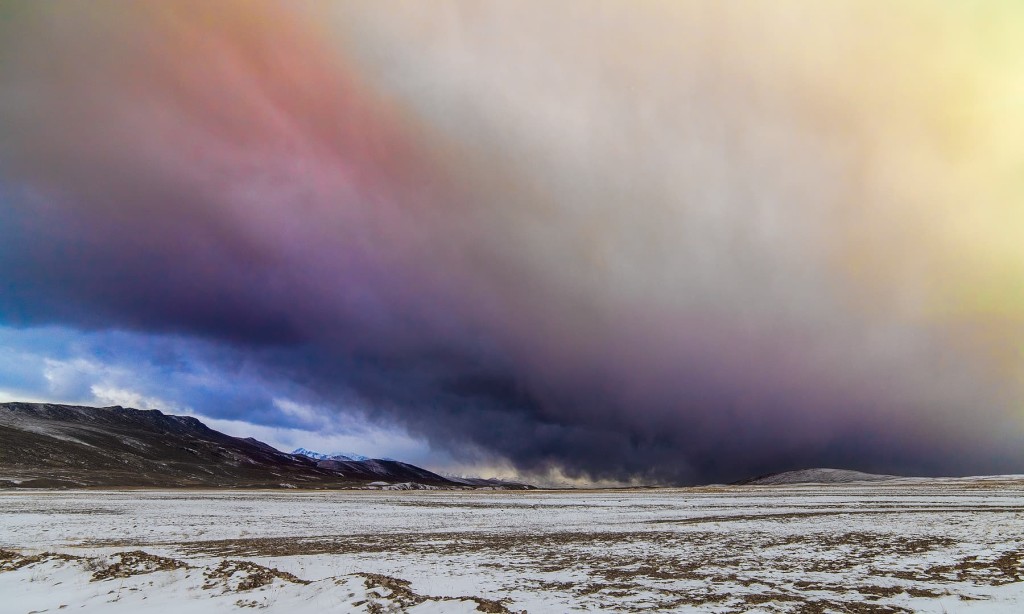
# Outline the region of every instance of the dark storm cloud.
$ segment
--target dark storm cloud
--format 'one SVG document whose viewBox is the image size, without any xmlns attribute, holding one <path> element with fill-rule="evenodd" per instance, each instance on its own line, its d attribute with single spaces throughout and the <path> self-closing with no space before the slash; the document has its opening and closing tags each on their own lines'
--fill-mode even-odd
<svg viewBox="0 0 1024 614">
<path fill-rule="evenodd" d="M 524 473 L 563 472 L 571 477 L 676 482 L 726 480 L 793 467 L 831 465 L 874 471 L 924 473 L 1010 471 L 1020 463 L 1017 364 L 989 341 L 1013 324 L 977 320 L 968 303 L 950 299 L 943 266 L 955 237 L 924 213 L 955 199 L 971 176 L 928 135 L 951 130 L 939 106 L 954 94 L 930 71 L 942 58 L 922 63 L 899 50 L 884 63 L 860 53 L 862 23 L 837 9 L 818 9 L 813 17 L 835 27 L 835 40 L 792 40 L 778 30 L 738 37 L 766 19 L 779 28 L 791 10 L 756 15 L 658 5 L 627 17 L 619 8 L 581 14 L 571 5 L 476 9 L 456 2 L 427 9 L 408 4 L 392 14 L 370 4 L 330 4 L 95 2 L 88 6 L 7 4 L 0 44 L 0 325 L 132 330 L 130 337 L 110 337 L 104 349 L 156 363 L 188 405 L 207 414 L 272 423 L 282 418 L 265 408 L 275 393 L 398 425 L 452 454 L 484 463 L 505 458 Z M 226 375 L 240 359 L 247 365 L 235 385 L 189 394 L 186 375 L 207 364 Z M 164 357 L 137 340 L 169 334 L 192 340 Z M 896 18 L 879 34 L 886 45 L 901 41 L 907 24 Z M 956 271 L 956 286 L 984 291 L 985 276 Z M 922 68 L 921 88 L 902 84 Z"/>
</svg>

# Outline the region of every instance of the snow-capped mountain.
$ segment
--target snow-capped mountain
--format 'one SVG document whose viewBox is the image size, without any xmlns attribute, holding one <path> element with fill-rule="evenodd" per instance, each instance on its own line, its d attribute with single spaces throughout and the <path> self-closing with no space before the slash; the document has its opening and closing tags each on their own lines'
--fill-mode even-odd
<svg viewBox="0 0 1024 614">
<path fill-rule="evenodd" d="M 292 452 L 293 455 L 299 455 L 318 460 L 358 461 L 363 461 L 370 460 L 370 457 L 365 456 L 352 453 L 342 453 L 326 454 L 310 450 L 300 447 Z"/>
</svg>

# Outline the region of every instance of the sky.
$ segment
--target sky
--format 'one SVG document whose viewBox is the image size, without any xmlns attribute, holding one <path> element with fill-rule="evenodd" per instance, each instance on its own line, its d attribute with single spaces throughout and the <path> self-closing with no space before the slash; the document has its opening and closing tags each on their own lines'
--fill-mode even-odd
<svg viewBox="0 0 1024 614">
<path fill-rule="evenodd" d="M 624 2 L 569 0 L 395 2 L 115 1 L 60 3 L 0 0 L 0 398 L 143 407 L 200 416 L 216 428 L 276 445 L 392 457 L 448 472 L 551 477 L 589 483 L 695 484 L 818 465 L 915 476 L 1024 472 L 1024 8 L 1016 1 Z"/>
</svg>

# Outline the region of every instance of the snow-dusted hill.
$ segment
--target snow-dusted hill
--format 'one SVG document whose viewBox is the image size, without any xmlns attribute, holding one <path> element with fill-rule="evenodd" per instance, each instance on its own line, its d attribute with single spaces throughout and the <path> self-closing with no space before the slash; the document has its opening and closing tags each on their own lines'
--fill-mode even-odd
<svg viewBox="0 0 1024 614">
<path fill-rule="evenodd" d="M 856 482 L 876 482 L 897 479 L 901 476 L 873 474 L 849 470 L 826 468 L 812 468 L 771 474 L 736 482 L 737 485 L 776 485 L 809 483 L 828 484 L 838 484 Z"/>
</svg>

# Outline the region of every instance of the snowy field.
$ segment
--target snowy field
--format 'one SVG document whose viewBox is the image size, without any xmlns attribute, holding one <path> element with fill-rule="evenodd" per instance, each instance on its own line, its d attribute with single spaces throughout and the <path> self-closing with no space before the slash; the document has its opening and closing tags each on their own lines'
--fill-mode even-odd
<svg viewBox="0 0 1024 614">
<path fill-rule="evenodd" d="M 0 493 L 0 612 L 213 612 L 264 609 L 274 612 L 570 612 L 574 611 L 825 612 L 1024 612 L 1024 477 L 818 486 L 778 486 L 576 492 L 14 491 Z"/>
</svg>

